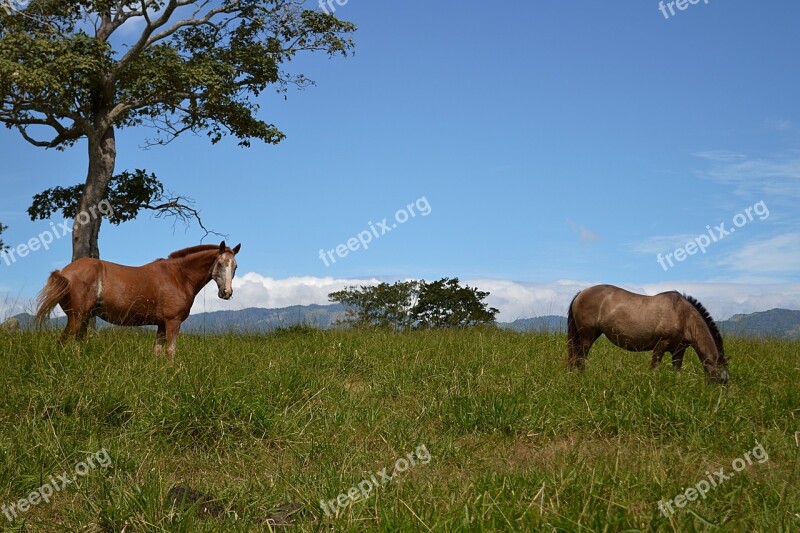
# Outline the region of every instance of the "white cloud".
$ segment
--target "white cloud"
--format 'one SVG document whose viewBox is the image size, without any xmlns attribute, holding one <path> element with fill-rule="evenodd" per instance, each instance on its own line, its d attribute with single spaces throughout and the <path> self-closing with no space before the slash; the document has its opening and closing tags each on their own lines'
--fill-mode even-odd
<svg viewBox="0 0 800 533">
<path fill-rule="evenodd" d="M 600 240 L 600 236 L 596 233 L 578 224 L 573 221 L 568 219 L 567 222 L 572 229 L 580 234 L 580 238 L 581 242 L 588 242 Z"/>
<path fill-rule="evenodd" d="M 687 234 L 675 234 L 677 235 L 659 236 L 652 236 L 640 242 L 628 245 L 633 251 L 644 254 L 654 254 L 672 252 L 678 248 L 682 248 L 689 242 L 694 241 L 697 235 Z"/>
<path fill-rule="evenodd" d="M 626 289 L 637 293 L 651 295 L 674 290 L 696 297 L 707 307 L 715 319 L 722 320 L 739 313 L 749 313 L 777 308 L 800 309 L 800 283 L 770 284 L 685 282 L 675 281 L 640 285 L 621 285 Z M 487 302 L 501 311 L 498 320 L 506 322 L 533 316 L 550 315 L 565 315 L 569 304 L 576 293 L 594 283 L 580 281 L 558 281 L 550 283 L 526 283 L 497 280 L 470 280 L 468 284 L 490 292 Z"/>
<path fill-rule="evenodd" d="M 711 150 L 707 151 L 703 151 L 692 154 L 697 157 L 713 161 L 722 161 L 726 162 L 735 161 L 746 159 L 746 156 L 742 154 L 726 150 Z"/>
<path fill-rule="evenodd" d="M 294 305 L 329 304 L 328 294 L 353 285 L 375 285 L 381 282 L 377 278 L 363 279 L 344 279 L 309 277 L 292 277 L 284 279 L 277 279 L 252 272 L 233 279 L 234 295 L 231 300 L 225 301 L 218 298 L 216 285 L 212 282 L 197 296 L 191 313 L 196 313 L 221 310 L 236 310 L 254 307 L 269 308 L 280 308 Z"/>
<path fill-rule="evenodd" d="M 793 129 L 793 125 L 791 120 L 782 118 L 773 118 L 764 120 L 764 124 L 767 129 L 782 132 L 788 131 Z"/>
<path fill-rule="evenodd" d="M 723 183 L 733 183 L 745 180 L 761 180 L 775 178 L 800 179 L 800 159 L 773 160 L 753 159 L 716 167 L 707 172 L 708 176 Z"/>
<path fill-rule="evenodd" d="M 489 306 L 500 310 L 498 321 L 509 322 L 519 319 L 545 315 L 565 315 L 569 304 L 574 296 L 581 290 L 592 284 L 586 282 L 567 280 L 562 280 L 549 283 L 527 283 L 503 280 L 481 279 L 463 281 L 468 285 L 490 293 L 486 300 Z"/>
<path fill-rule="evenodd" d="M 724 320 L 735 314 L 745 314 L 779 308 L 800 310 L 800 283 L 761 284 L 753 283 L 665 282 L 652 284 L 645 284 L 640 292 L 651 295 L 671 290 L 675 290 L 693 296 L 703 303 L 715 319 Z"/>
<path fill-rule="evenodd" d="M 29 300 L 21 299 L 8 292 L 0 291 L 0 324 L 9 317 L 24 313 L 29 313 L 33 314 L 35 302 Z"/>
<path fill-rule="evenodd" d="M 384 280 L 392 284 L 395 280 L 367 279 L 346 279 L 303 277 L 276 279 L 251 272 L 234 280 L 234 297 L 227 302 L 218 298 L 216 285 L 212 282 L 198 296 L 192 309 L 192 313 L 222 310 L 235 310 L 253 307 L 268 308 L 277 308 L 295 305 L 329 304 L 328 294 L 348 286 L 375 285 Z M 577 281 L 560 281 L 538 284 L 499 280 L 478 279 L 474 280 L 462 280 L 463 284 L 490 292 L 487 302 L 489 306 L 498 308 L 501 312 L 499 317 L 500 321 L 512 321 L 516 319 L 546 314 L 562 315 L 566 313 L 567 306 L 576 293 L 591 284 Z"/>
<path fill-rule="evenodd" d="M 796 274 L 800 268 L 800 233 L 792 233 L 777 236 L 767 240 L 748 244 L 727 256 L 720 264 L 727 266 L 736 271 L 751 273 L 787 273 Z"/>
<path fill-rule="evenodd" d="M 754 194 L 795 197 L 800 197 L 800 159 L 793 153 L 788 153 L 781 156 L 768 159 L 752 159 L 741 154 L 719 150 L 693 154 L 715 163 L 710 168 L 699 172 L 700 176 L 725 185 L 733 186 L 737 194 L 750 196 Z"/>
</svg>

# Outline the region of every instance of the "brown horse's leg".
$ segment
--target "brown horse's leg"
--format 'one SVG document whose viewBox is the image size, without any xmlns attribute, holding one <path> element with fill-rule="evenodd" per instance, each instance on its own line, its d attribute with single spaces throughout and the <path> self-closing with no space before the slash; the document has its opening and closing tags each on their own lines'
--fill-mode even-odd
<svg viewBox="0 0 800 533">
<path fill-rule="evenodd" d="M 167 349 L 166 349 L 168 358 L 174 358 L 175 349 L 176 349 L 177 336 L 179 332 L 181 324 L 181 320 L 166 321 L 165 329 Z"/>
<path fill-rule="evenodd" d="M 572 368 L 576 368 L 581 371 L 585 370 L 588 354 L 592 345 L 595 341 L 603 333 L 598 331 L 596 332 L 591 332 L 591 336 L 586 336 L 584 331 L 580 333 L 575 352 L 575 358 L 570 360 L 570 365 Z"/>
<path fill-rule="evenodd" d="M 79 342 L 85 339 L 90 322 L 94 316 L 90 314 L 91 315 L 83 316 L 79 317 L 79 326 L 76 334 L 76 338 Z"/>
<path fill-rule="evenodd" d="M 586 353 L 589 350 L 583 348 L 584 340 L 578 335 L 568 338 L 568 368 L 577 368 L 582 370 L 585 366 L 585 361 Z"/>
<path fill-rule="evenodd" d="M 601 332 L 595 333 L 593 331 L 591 336 L 586 336 L 584 331 L 580 332 L 576 331 L 571 333 L 568 339 L 568 368 L 576 368 L 584 371 L 589 350 L 596 339 L 600 336 Z"/>
<path fill-rule="evenodd" d="M 668 342 L 664 340 L 660 340 L 656 345 L 653 350 L 653 354 L 651 362 L 651 368 L 656 369 L 661 364 L 664 355 L 668 348 Z"/>
<path fill-rule="evenodd" d="M 166 343 L 166 326 L 163 324 L 159 324 L 156 336 L 156 338 L 153 350 L 153 355 L 156 357 L 160 356 Z"/>
<path fill-rule="evenodd" d="M 580 339 L 568 338 L 568 359 L 567 363 L 569 368 L 574 368 L 578 367 L 578 354 L 580 347 Z"/>
<path fill-rule="evenodd" d="M 681 370 L 683 361 L 684 353 L 687 347 L 681 347 L 672 353 L 672 361 L 673 367 L 676 372 Z"/>
<path fill-rule="evenodd" d="M 66 344 L 71 337 L 80 340 L 80 333 L 82 328 L 81 317 L 76 313 L 70 310 L 67 314 L 67 324 L 60 336 L 59 342 L 62 346 Z"/>
<path fill-rule="evenodd" d="M 587 360 L 590 349 L 594 342 L 599 336 L 598 334 L 593 337 L 595 338 L 583 339 L 578 351 L 577 368 L 582 371 L 585 370 Z"/>
</svg>

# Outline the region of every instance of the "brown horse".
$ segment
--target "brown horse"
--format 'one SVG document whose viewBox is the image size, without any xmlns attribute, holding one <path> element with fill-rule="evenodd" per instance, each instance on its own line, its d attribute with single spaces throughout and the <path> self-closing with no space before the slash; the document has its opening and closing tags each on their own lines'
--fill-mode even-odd
<svg viewBox="0 0 800 533">
<path fill-rule="evenodd" d="M 611 285 L 597 285 L 584 290 L 577 294 L 570 305 L 568 313 L 568 366 L 583 370 L 592 344 L 603 334 L 614 344 L 628 351 L 653 351 L 651 367 L 656 368 L 661 362 L 665 352 L 670 352 L 675 370 L 681 369 L 685 348 L 692 347 L 699 357 L 709 378 L 726 384 L 729 378 L 721 333 L 703 305 L 693 298 L 674 291 L 661 293 L 654 296 L 639 295 Z"/>
<path fill-rule="evenodd" d="M 158 327 L 154 353 L 158 356 L 166 343 L 167 356 L 174 357 L 177 336 L 182 323 L 188 316 L 195 297 L 212 279 L 217 283 L 220 298 L 227 300 L 233 295 L 232 281 L 237 267 L 235 256 L 242 247 L 228 248 L 224 241 L 219 245 L 199 245 L 174 252 L 166 259 L 160 259 L 140 267 L 130 267 L 90 258 L 76 260 L 60 271 L 54 271 L 38 297 L 37 323 L 42 324 L 48 319 L 53 308 L 58 304 L 67 316 L 67 325 L 60 338 L 62 344 L 72 337 L 82 339 L 85 335 L 90 318 L 94 316 L 116 325 L 129 326 L 154 325 Z"/>
</svg>

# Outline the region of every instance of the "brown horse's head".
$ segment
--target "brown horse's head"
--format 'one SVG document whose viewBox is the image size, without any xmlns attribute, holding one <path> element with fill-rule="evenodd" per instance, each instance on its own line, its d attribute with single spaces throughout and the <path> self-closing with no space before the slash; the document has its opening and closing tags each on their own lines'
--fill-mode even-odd
<svg viewBox="0 0 800 533">
<path fill-rule="evenodd" d="M 716 349 L 716 358 L 709 359 L 711 366 L 705 366 L 710 380 L 725 384 L 729 383 L 728 362 L 725 354 L 722 335 L 718 327 L 708 311 L 698 300 L 685 294 L 684 297 L 699 313 L 705 323 L 712 338 Z M 698 347 L 694 346 L 697 352 Z M 703 361 L 702 355 L 700 360 Z"/>
<path fill-rule="evenodd" d="M 216 283 L 218 287 L 218 294 L 221 299 L 228 300 L 232 297 L 233 293 L 232 281 L 234 277 L 237 267 L 235 256 L 241 250 L 241 243 L 232 249 L 227 247 L 225 241 L 221 241 L 219 248 L 219 253 L 215 262 L 212 268 L 212 278 Z"/>
</svg>

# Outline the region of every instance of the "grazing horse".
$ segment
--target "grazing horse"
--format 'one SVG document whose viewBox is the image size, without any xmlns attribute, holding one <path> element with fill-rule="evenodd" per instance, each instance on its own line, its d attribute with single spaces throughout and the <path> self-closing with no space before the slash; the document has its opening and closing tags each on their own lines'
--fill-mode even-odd
<svg viewBox="0 0 800 533">
<path fill-rule="evenodd" d="M 158 327 L 154 351 L 158 356 L 166 345 L 167 357 L 174 357 L 177 336 L 182 323 L 188 316 L 195 297 L 212 279 L 217 283 L 220 298 L 227 300 L 233 295 L 232 281 L 237 267 L 235 256 L 242 246 L 228 248 L 224 241 L 219 245 L 199 245 L 174 252 L 166 259 L 160 259 L 140 267 L 130 267 L 90 258 L 78 259 L 59 271 L 54 271 L 38 297 L 37 321 L 41 326 L 58 303 L 67 316 L 67 324 L 60 338 L 62 345 L 72 336 L 80 340 L 85 336 L 89 320 L 94 316 L 116 325 L 127 326 L 154 325 Z"/>
<path fill-rule="evenodd" d="M 694 298 L 672 291 L 650 296 L 639 295 L 611 285 L 598 285 L 586 289 L 577 294 L 571 303 L 568 312 L 568 363 L 570 367 L 584 370 L 589 350 L 597 338 L 603 334 L 615 345 L 629 351 L 653 351 L 651 367 L 656 368 L 661 362 L 665 352 L 670 352 L 675 370 L 681 369 L 685 348 L 692 347 L 699 357 L 709 378 L 726 384 L 729 378 L 721 333 L 703 305 Z"/>
</svg>

